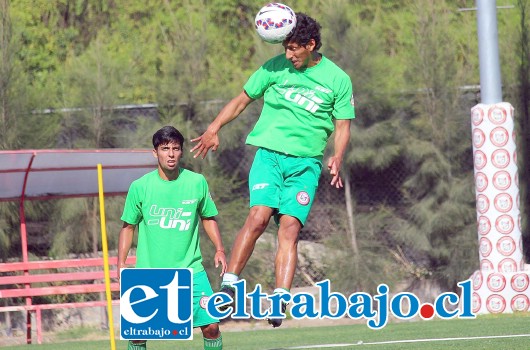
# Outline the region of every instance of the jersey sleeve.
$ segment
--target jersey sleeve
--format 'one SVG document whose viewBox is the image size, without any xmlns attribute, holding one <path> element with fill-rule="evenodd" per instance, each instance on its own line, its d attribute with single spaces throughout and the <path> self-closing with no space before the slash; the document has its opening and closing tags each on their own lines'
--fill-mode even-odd
<svg viewBox="0 0 530 350">
<path fill-rule="evenodd" d="M 141 221 L 143 217 L 141 209 L 141 202 L 139 194 L 139 190 L 136 180 L 131 185 L 128 192 L 125 202 L 123 213 L 121 217 L 121 220 L 129 224 L 136 225 Z"/>
<path fill-rule="evenodd" d="M 267 89 L 272 83 L 274 75 L 272 73 L 278 68 L 276 68 L 273 60 L 271 59 L 263 64 L 259 69 L 252 74 L 244 86 L 244 89 L 248 96 L 253 99 L 258 99 L 262 97 Z"/>
<path fill-rule="evenodd" d="M 343 77 L 338 85 L 337 93 L 335 97 L 335 101 L 333 113 L 333 117 L 336 119 L 354 119 L 355 117 L 354 101 L 352 84 L 350 78 L 347 76 Z"/>
<path fill-rule="evenodd" d="M 205 178 L 203 176 L 201 180 L 203 183 L 203 197 L 198 209 L 201 218 L 213 217 L 217 215 L 218 211 L 211 195 L 208 184 Z"/>
</svg>

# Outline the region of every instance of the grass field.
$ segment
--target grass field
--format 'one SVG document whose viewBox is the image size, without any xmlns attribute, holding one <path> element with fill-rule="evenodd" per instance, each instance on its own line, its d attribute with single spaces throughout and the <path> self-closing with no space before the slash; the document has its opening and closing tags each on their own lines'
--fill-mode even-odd
<svg viewBox="0 0 530 350">
<path fill-rule="evenodd" d="M 420 349 L 497 350 L 530 349 L 530 312 L 519 314 L 489 315 L 480 316 L 473 320 L 439 320 L 389 323 L 384 329 L 375 331 L 362 324 L 334 326 L 284 328 L 241 331 L 223 331 L 224 349 L 252 350 L 309 349 L 367 349 L 371 350 L 396 349 L 418 350 Z M 110 340 L 88 340 L 86 341 L 58 341 L 52 344 L 11 346 L 1 347 L 0 350 L 21 350 L 25 349 L 52 350 L 70 350 L 74 349 L 89 350 L 110 349 Z M 193 349 L 202 349 L 202 336 L 196 333 L 193 341 L 152 341 L 148 343 L 148 349 L 156 350 Z M 57 339 L 80 339 L 83 335 L 70 332 L 58 337 Z M 116 350 L 126 350 L 126 341 L 116 340 Z"/>
</svg>

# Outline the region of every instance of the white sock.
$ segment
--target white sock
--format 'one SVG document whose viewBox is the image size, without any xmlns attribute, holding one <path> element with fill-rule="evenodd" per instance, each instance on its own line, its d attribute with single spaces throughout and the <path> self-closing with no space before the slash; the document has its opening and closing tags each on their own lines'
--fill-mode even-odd
<svg viewBox="0 0 530 350">
<path fill-rule="evenodd" d="M 223 275 L 222 285 L 231 285 L 239 280 L 239 279 L 238 275 L 232 273 L 228 273 L 228 272 Z"/>
<path fill-rule="evenodd" d="M 279 287 L 274 289 L 273 293 L 276 294 L 290 293 L 290 291 L 289 290 L 284 288 L 279 288 Z"/>
<path fill-rule="evenodd" d="M 279 288 L 279 287 L 274 289 L 273 294 L 287 294 L 285 293 L 289 294 L 290 292 L 289 290 L 284 288 Z M 283 303 L 287 305 L 289 303 L 287 303 L 282 300 L 282 304 Z"/>
</svg>

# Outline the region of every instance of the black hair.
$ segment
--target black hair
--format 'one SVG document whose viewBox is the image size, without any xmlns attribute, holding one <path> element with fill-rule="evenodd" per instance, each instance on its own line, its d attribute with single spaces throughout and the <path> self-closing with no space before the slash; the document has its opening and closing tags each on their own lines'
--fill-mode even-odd
<svg viewBox="0 0 530 350">
<path fill-rule="evenodd" d="M 171 143 L 179 143 L 182 149 L 184 145 L 184 138 L 182 134 L 177 129 L 172 126 L 164 126 L 155 133 L 152 138 L 152 142 L 155 149 L 157 149 L 159 145 L 165 145 Z"/>
<path fill-rule="evenodd" d="M 311 39 L 315 39 L 315 52 L 322 46 L 320 32 L 321 26 L 316 20 L 303 13 L 296 13 L 296 20 L 297 20 L 295 28 L 291 32 L 284 41 L 284 45 L 286 43 L 293 42 L 303 46 L 307 45 Z"/>
</svg>

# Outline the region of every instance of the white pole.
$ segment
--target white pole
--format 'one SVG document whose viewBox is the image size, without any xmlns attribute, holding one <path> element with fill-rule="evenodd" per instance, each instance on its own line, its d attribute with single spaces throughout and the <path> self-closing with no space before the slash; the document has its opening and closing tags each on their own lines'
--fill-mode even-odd
<svg viewBox="0 0 530 350">
<path fill-rule="evenodd" d="M 496 0 L 476 0 L 477 10 L 477 22 L 480 72 L 481 98 L 483 104 L 494 104 L 502 101 L 502 94 L 498 42 L 497 22 L 496 15 Z"/>
</svg>

